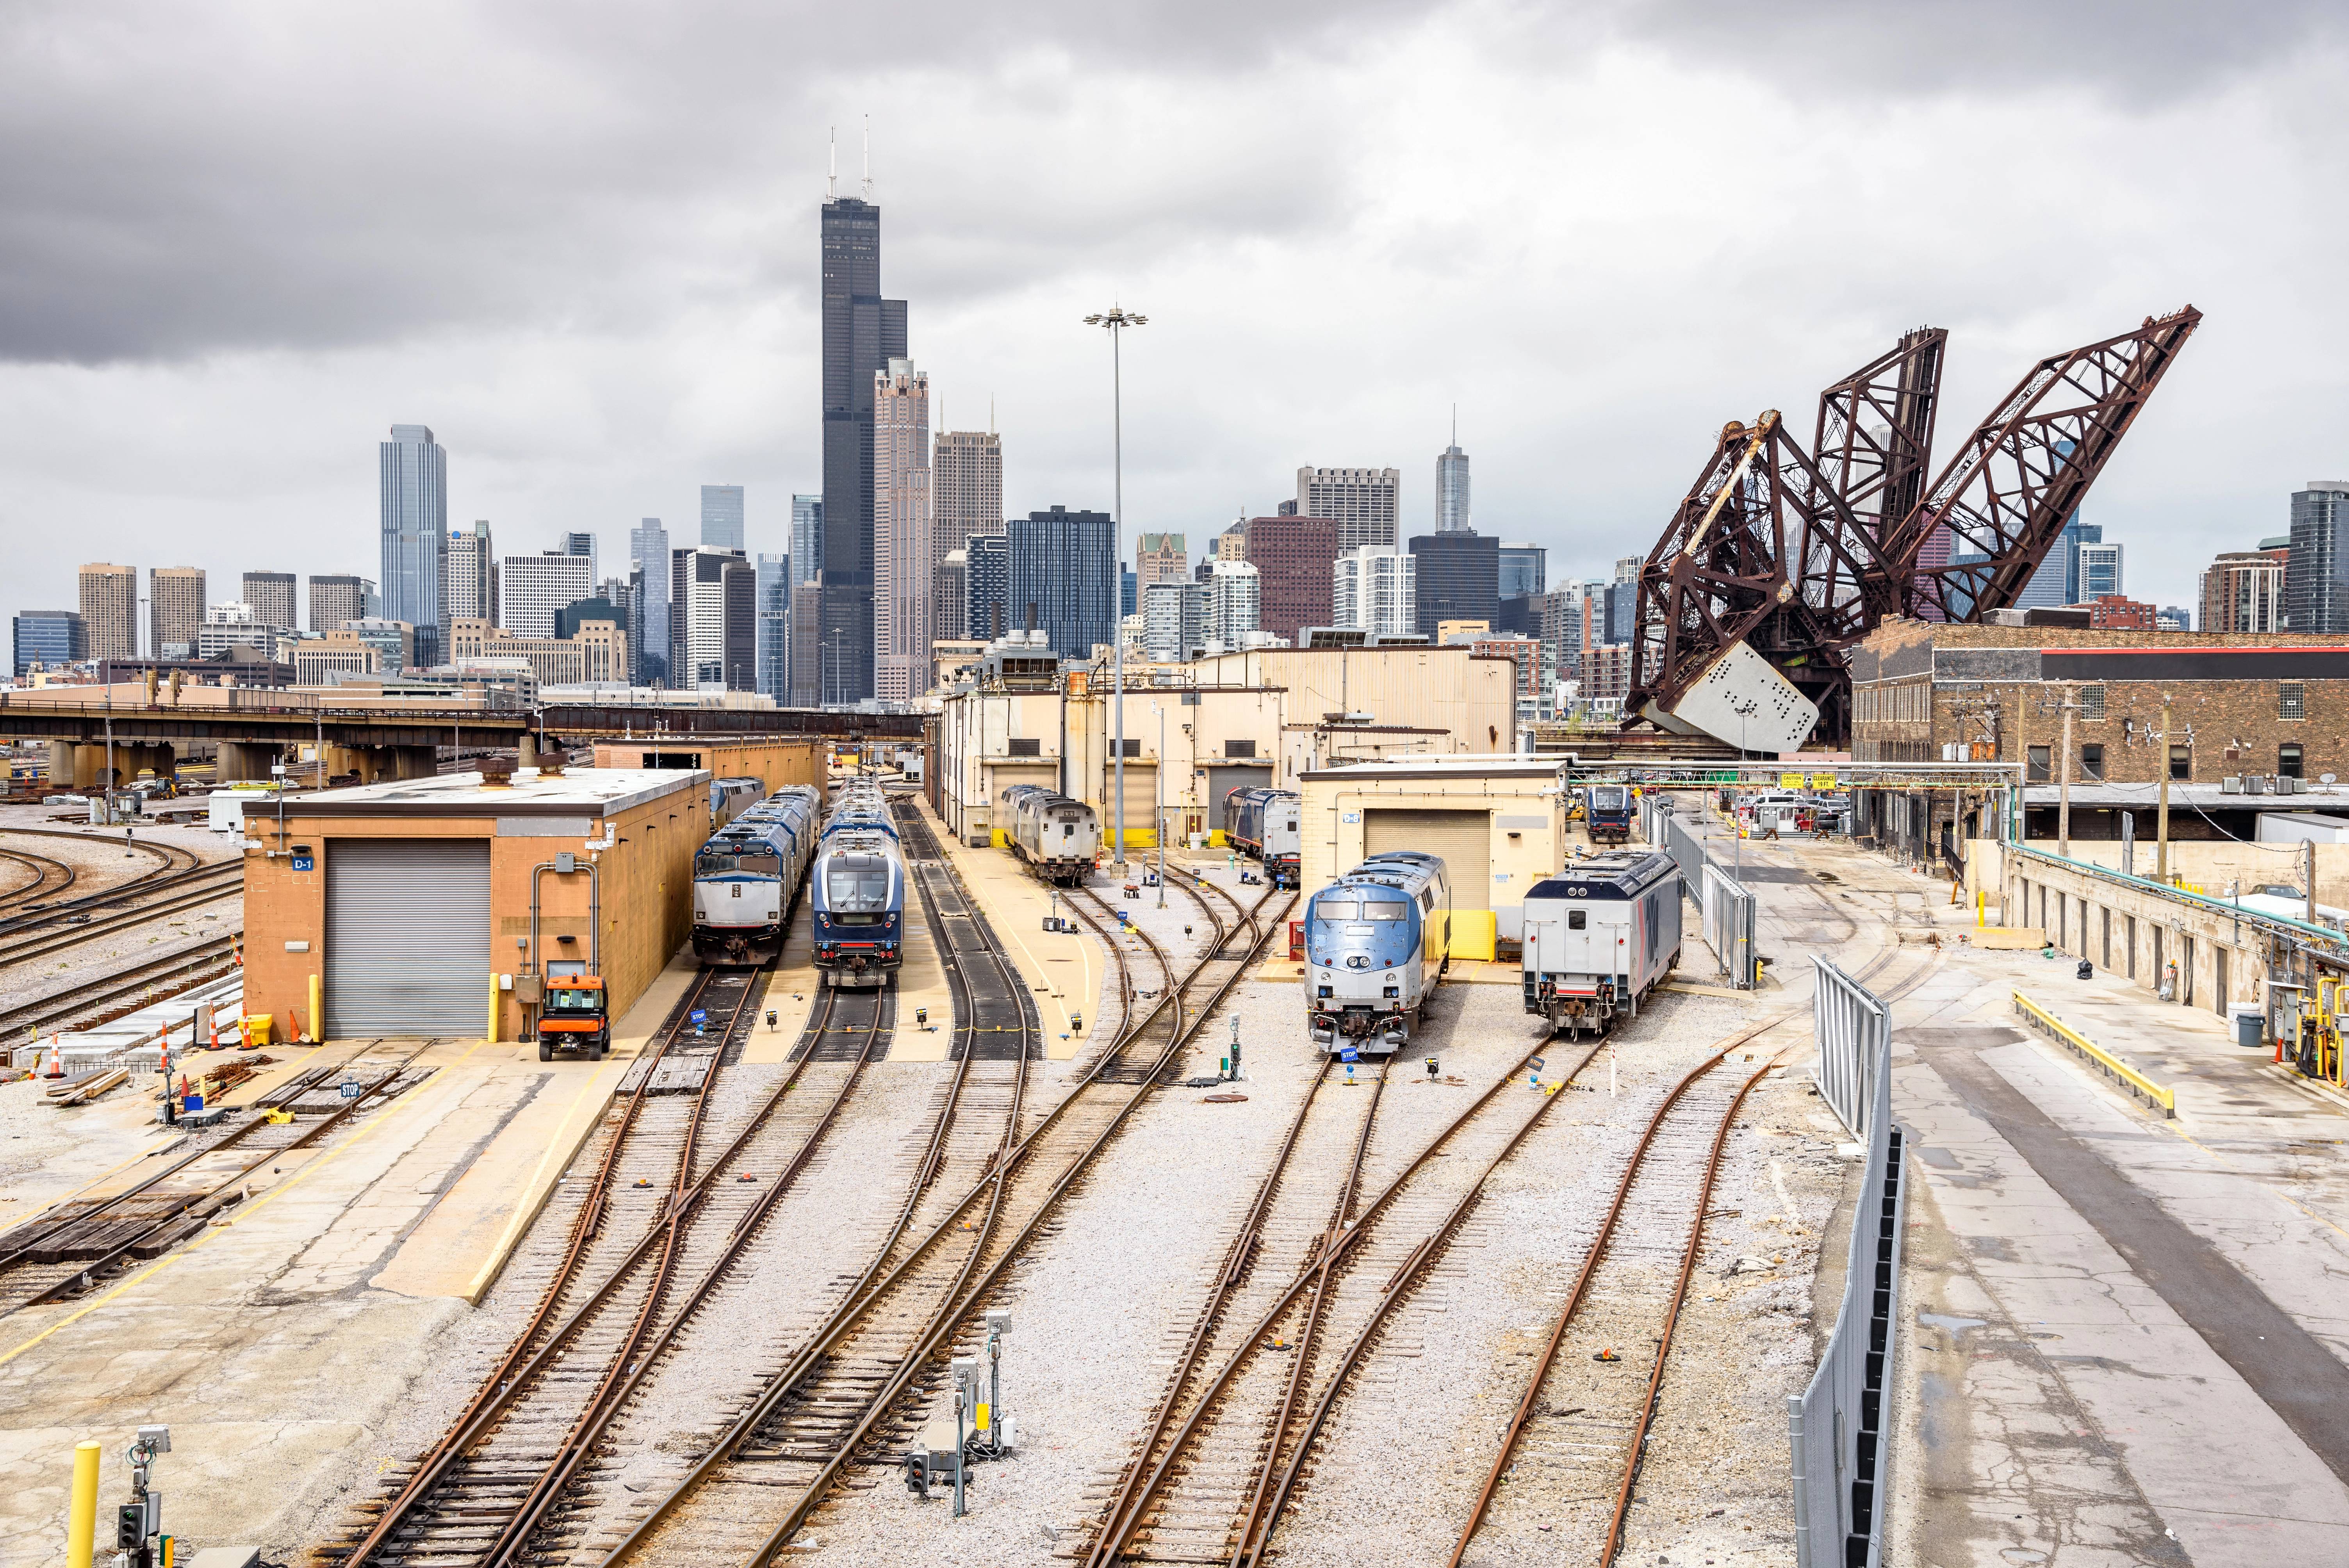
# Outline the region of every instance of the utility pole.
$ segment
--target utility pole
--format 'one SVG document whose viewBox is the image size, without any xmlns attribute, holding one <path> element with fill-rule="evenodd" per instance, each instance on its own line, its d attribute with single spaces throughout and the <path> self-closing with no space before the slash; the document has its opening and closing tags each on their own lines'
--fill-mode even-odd
<svg viewBox="0 0 2349 1568">
<path fill-rule="evenodd" d="M 2157 747 L 2158 789 L 2157 827 L 2157 879 L 2166 884 L 2169 880 L 2168 861 L 2169 779 L 2170 776 L 2169 737 L 2171 723 L 2170 694 L 2164 693 L 2162 702 L 2162 726 Z"/>
<path fill-rule="evenodd" d="M 2059 771 L 2058 853 L 2069 859 L 2069 815 L 2074 716 L 2083 706 L 2079 699 L 2077 683 L 2054 683 L 2063 695 L 2058 706 L 2063 715 Z"/>
</svg>

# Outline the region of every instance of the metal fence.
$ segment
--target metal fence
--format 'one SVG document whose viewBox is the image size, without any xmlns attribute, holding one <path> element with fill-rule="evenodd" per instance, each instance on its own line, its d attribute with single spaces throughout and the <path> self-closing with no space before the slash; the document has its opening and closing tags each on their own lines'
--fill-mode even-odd
<svg viewBox="0 0 2349 1568">
<path fill-rule="evenodd" d="M 1673 858 L 1681 872 L 1683 888 L 1689 896 L 1702 901 L 1703 868 L 1707 861 L 1701 841 L 1687 823 L 1673 816 L 1660 815 L 1657 821 L 1661 833 L 1655 841 Z"/>
<path fill-rule="evenodd" d="M 1886 1406 L 1892 1379 L 1905 1204 L 1904 1130 L 1891 1121 L 1889 1105 L 1889 1015 L 1879 1000 L 1821 958 L 1816 1008 L 1822 1094 L 1855 1130 L 1864 1126 L 1867 1161 L 1854 1218 L 1842 1304 L 1816 1373 L 1803 1396 L 1787 1400 L 1798 1568 L 1878 1568 L 1883 1555 L 1883 1501 L 1890 1491 L 1892 1429 Z"/>
<path fill-rule="evenodd" d="M 1710 861 L 1703 864 L 1701 901 L 1703 935 L 1718 958 L 1722 970 L 1736 989 L 1752 989 L 1757 983 L 1755 954 L 1756 899 L 1751 890 Z"/>
<path fill-rule="evenodd" d="M 1814 1005 L 1817 1062 L 1814 1076 L 1823 1099 L 1855 1138 L 1864 1140 L 1870 1132 L 1879 1079 L 1889 1052 L 1890 1019 L 1889 1006 L 1822 956 L 1813 959 L 1818 975 Z"/>
</svg>

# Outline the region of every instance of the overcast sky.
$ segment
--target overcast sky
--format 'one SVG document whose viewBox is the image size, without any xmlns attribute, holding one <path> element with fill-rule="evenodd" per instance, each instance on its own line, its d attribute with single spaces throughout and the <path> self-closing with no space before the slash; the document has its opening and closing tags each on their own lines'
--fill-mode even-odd
<svg viewBox="0 0 2349 1568">
<path fill-rule="evenodd" d="M 1401 468 L 1406 534 L 1433 526 L 1434 462 L 1456 402 L 1478 531 L 1548 546 L 1552 582 L 1649 550 L 1726 421 L 1777 407 L 1807 433 L 1817 389 L 1923 323 L 1952 332 L 1940 436 L 1945 456 L 2033 360 L 2192 302 L 2209 317 L 2086 505 L 2127 552 L 2132 595 L 2185 604 L 2209 556 L 2285 530 L 2289 493 L 2311 478 L 2348 477 L 2343 5 L 2023 0 L 1910 3 L 1265 4 L 1199 0 L 1177 5 L 412 4 L 380 8 L 17 1 L 0 20 L 0 612 L 71 605 L 82 561 L 205 566 L 222 601 L 246 568 L 378 574 L 377 444 L 394 422 L 429 424 L 448 451 L 450 521 L 489 519 L 502 553 L 594 529 L 610 563 L 642 515 L 692 541 L 702 482 L 745 484 L 753 551 L 785 548 L 791 493 L 818 490 L 817 224 L 831 126 L 851 194 L 868 115 L 886 293 L 910 300 L 910 345 L 952 427 L 1002 430 L 1008 511 L 1110 502 L 1109 349 L 1080 318 L 1117 300 L 1152 318 L 1126 347 L 1127 527 L 1207 535 L 1290 494 L 1301 463 Z"/>
</svg>

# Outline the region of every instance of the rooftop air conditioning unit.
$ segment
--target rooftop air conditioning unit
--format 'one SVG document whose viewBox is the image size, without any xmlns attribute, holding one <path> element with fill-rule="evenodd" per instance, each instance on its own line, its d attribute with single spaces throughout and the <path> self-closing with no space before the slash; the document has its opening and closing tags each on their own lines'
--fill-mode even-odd
<svg viewBox="0 0 2349 1568">
<path fill-rule="evenodd" d="M 2300 794 L 2305 792 L 2305 779 L 2295 777 L 2279 776 L 2276 781 L 2277 787 L 2276 792 L 2280 794 Z"/>
<path fill-rule="evenodd" d="M 2241 794 L 2245 792 L 2243 778 L 2237 776 L 2230 776 L 2220 779 L 2220 788 L 2222 794 Z"/>
<path fill-rule="evenodd" d="M 2264 794 L 2269 792 L 2270 780 L 2265 776 L 2254 775 L 2247 775 L 2242 778 L 2243 792 L 2251 795 Z"/>
</svg>

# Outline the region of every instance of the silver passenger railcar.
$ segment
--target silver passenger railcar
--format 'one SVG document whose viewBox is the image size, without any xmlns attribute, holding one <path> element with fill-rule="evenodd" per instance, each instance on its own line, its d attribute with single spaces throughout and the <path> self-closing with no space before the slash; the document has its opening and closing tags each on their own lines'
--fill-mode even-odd
<svg viewBox="0 0 2349 1568">
<path fill-rule="evenodd" d="M 999 798 L 998 820 L 1014 854 L 1031 867 L 1040 879 L 1059 886 L 1079 886 L 1095 867 L 1101 843 L 1100 825 L 1092 807 L 1040 786 L 1021 784 L 1007 788 Z"/>
<path fill-rule="evenodd" d="M 1659 851 L 1612 851 L 1578 861 L 1530 889 L 1524 903 L 1521 975 L 1525 1011 L 1546 1017 L 1552 1030 L 1600 1033 L 1636 1013 L 1639 1006 L 1676 965 L 1682 952 L 1682 896 L 1679 870 L 1670 855 Z"/>
<path fill-rule="evenodd" d="M 1309 900 L 1305 923 L 1307 1011 L 1311 1039 L 1324 1054 L 1334 1054 L 1351 1045 L 1363 1056 L 1391 1056 L 1404 1047 L 1448 965 L 1450 912 L 1447 871 L 1441 858 L 1418 851 L 1388 851 L 1366 861 Z"/>
</svg>

